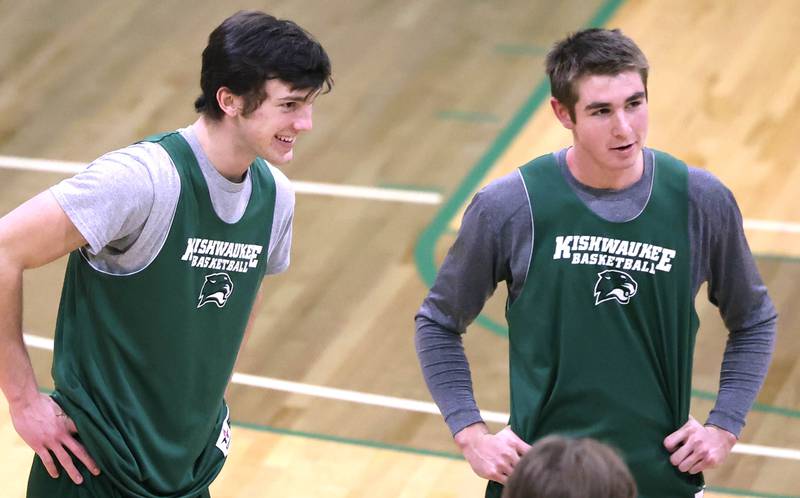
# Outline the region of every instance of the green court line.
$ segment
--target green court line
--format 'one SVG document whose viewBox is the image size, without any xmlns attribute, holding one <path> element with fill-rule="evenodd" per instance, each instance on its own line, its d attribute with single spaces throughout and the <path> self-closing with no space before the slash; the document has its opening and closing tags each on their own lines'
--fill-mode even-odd
<svg viewBox="0 0 800 498">
<path fill-rule="evenodd" d="M 451 110 L 444 110 L 437 113 L 437 118 L 441 119 L 479 123 L 496 123 L 500 121 L 500 118 L 496 115 L 488 113 L 473 111 Z"/>
<path fill-rule="evenodd" d="M 351 438 L 319 433 L 280 428 L 258 424 L 233 421 L 231 425 L 261 432 L 266 432 L 312 439 L 387 450 L 418 455 L 437 457 L 452 460 L 465 460 L 463 456 L 453 452 L 437 451 L 408 446 L 387 443 L 365 439 Z M 750 496 L 760 498 L 800 498 L 795 496 L 768 494 L 745 490 L 708 486 L 707 491 L 720 492 L 741 496 Z"/>
<path fill-rule="evenodd" d="M 373 440 L 352 438 L 319 433 L 280 428 L 258 424 L 233 421 L 231 425 L 253 430 L 300 437 L 359 446 L 396 451 L 406 453 L 444 458 L 455 460 L 464 460 L 460 454 L 450 452 L 430 450 L 407 446 L 387 443 Z"/>
</svg>

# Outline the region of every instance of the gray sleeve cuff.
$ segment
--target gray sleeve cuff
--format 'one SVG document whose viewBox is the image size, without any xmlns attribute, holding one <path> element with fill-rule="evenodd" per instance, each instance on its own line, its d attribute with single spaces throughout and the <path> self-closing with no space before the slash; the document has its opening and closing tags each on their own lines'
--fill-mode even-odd
<svg viewBox="0 0 800 498">
<path fill-rule="evenodd" d="M 474 409 L 467 409 L 453 413 L 444 418 L 447 424 L 452 436 L 454 436 L 463 429 L 469 426 L 483 421 L 479 411 L 476 406 Z"/>
<path fill-rule="evenodd" d="M 716 410 L 712 410 L 705 424 L 706 425 L 712 425 L 732 433 L 738 439 L 744 426 L 742 422 L 737 419 Z"/>
</svg>

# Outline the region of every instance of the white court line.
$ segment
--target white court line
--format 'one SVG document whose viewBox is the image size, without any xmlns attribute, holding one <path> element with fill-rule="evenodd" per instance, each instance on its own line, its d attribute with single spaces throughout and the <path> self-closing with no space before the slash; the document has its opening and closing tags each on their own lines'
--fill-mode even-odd
<svg viewBox="0 0 800 498">
<path fill-rule="evenodd" d="M 746 444 L 742 443 L 738 443 L 733 447 L 733 452 L 758 456 L 762 456 L 789 459 L 800 460 L 800 451 L 792 449 L 782 448 L 776 448 L 758 445 Z M 738 448 L 741 451 L 737 451 Z"/>
<path fill-rule="evenodd" d="M 786 233 L 800 233 L 800 223 L 784 222 L 767 220 L 745 219 L 743 225 L 745 229 L 753 230 L 768 231 Z"/>
<path fill-rule="evenodd" d="M 437 205 L 442 203 L 442 194 L 436 192 L 416 191 L 386 188 L 381 188 L 345 185 L 300 181 L 293 180 L 292 183 L 297 193 L 301 193 L 339 197 L 374 200 L 403 202 L 408 203 Z"/>
<path fill-rule="evenodd" d="M 332 388 L 238 373 L 234 372 L 231 383 L 310 396 L 384 407 L 416 412 L 440 415 L 439 411 L 434 403 Z M 732 452 L 736 453 L 777 458 L 800 460 L 800 450 L 738 443 L 733 448 Z M 54 340 L 28 334 L 24 334 L 25 343 L 30 347 L 53 350 Z M 481 410 L 481 416 L 486 421 L 507 424 L 510 414 Z"/>
<path fill-rule="evenodd" d="M 233 373 L 232 382 L 238 384 L 311 396 L 383 407 L 439 415 L 440 411 L 434 403 L 394 397 L 352 391 L 281 380 L 238 373 Z M 509 418 L 508 414 L 481 410 L 481 416 L 488 421 L 506 424 Z"/>
<path fill-rule="evenodd" d="M 434 205 L 442 204 L 442 194 L 435 192 L 409 190 L 345 185 L 300 181 L 291 181 L 297 193 L 349 198 Z M 74 174 L 84 169 L 89 163 L 61 161 L 10 156 L 0 156 L 0 168 L 69 174 Z"/>
</svg>

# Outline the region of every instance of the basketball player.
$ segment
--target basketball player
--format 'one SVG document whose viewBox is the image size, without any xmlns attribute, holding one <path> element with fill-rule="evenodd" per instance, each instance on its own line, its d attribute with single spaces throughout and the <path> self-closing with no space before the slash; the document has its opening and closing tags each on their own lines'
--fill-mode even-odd
<svg viewBox="0 0 800 498">
<path fill-rule="evenodd" d="M 107 154 L 93 162 L 88 169 L 29 200 L 0 220 L 0 385 L 9 403 L 11 418 L 20 436 L 36 453 L 28 483 L 28 497 L 209 497 L 208 486 L 222 468 L 230 446 L 230 414 L 222 397 L 264 275 L 283 272 L 289 264 L 294 194 L 288 179 L 274 166 L 290 162 L 297 137 L 312 128 L 312 106 L 318 94 L 332 88 L 330 59 L 319 43 L 295 23 L 261 13 L 242 11 L 230 17 L 212 32 L 202 58 L 201 95 L 194 104 L 201 117 L 191 125 Z M 69 258 L 56 327 L 53 375 L 56 389 L 51 397 L 40 393 L 21 337 L 22 270 L 39 266 L 69 253 Z"/>
<path fill-rule="evenodd" d="M 536 442 L 520 460 L 509 478 L 501 498 L 636 498 L 637 494 L 635 483 L 627 467 L 618 454 L 609 446 L 589 438 L 578 439 L 551 435 Z"/>
<path fill-rule="evenodd" d="M 620 448 L 644 498 L 689 498 L 703 494 L 703 470 L 723 463 L 744 426 L 746 416 L 765 377 L 771 357 L 778 318 L 755 266 L 743 232 L 741 215 L 732 194 L 712 174 L 690 167 L 665 153 L 644 147 L 648 129 L 647 60 L 635 43 L 617 30 L 589 29 L 557 42 L 546 58 L 552 94 L 551 105 L 557 120 L 572 133 L 573 146 L 541 157 L 488 185 L 476 195 L 464 216 L 460 232 L 416 318 L 416 346 L 424 377 L 460 449 L 477 474 L 489 480 L 486 496 L 497 498 L 512 468 L 533 442 L 549 434 L 591 437 Z M 474 401 L 470 372 L 459 335 L 480 312 L 486 299 L 503 280 L 509 288 L 508 308 L 511 404 L 510 426 L 490 435 Z M 698 322 L 693 300 L 702 282 L 708 282 L 708 299 L 718 306 L 730 334 L 722 364 L 720 390 L 714 407 L 704 425 L 689 417 L 692 359 Z"/>
</svg>

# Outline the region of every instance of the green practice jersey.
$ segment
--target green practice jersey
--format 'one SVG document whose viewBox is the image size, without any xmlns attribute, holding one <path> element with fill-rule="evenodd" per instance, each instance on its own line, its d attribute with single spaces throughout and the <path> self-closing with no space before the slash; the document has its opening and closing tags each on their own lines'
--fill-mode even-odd
<svg viewBox="0 0 800 498">
<path fill-rule="evenodd" d="M 222 468 L 230 443 L 229 413 L 223 398 L 255 297 L 266 270 L 269 242 L 275 204 L 275 183 L 267 165 L 259 158 L 249 168 L 253 190 L 241 220 L 229 225 L 215 214 L 204 178 L 192 150 L 178 132 L 151 138 L 168 152 L 179 174 L 182 189 L 167 238 L 154 260 L 141 271 L 125 275 L 107 274 L 93 267 L 80 250 L 70 254 L 57 321 L 53 373 L 56 389 L 53 397 L 76 423 L 80 438 L 101 469 L 122 491 L 136 497 L 180 497 L 196 495 L 207 487 Z"/>
<path fill-rule="evenodd" d="M 688 420 L 693 352 L 698 322 L 691 293 L 688 218 L 687 166 L 669 155 L 656 151 L 652 194 L 643 211 L 631 221 L 617 223 L 604 220 L 589 209 L 566 183 L 553 155 L 540 157 L 519 169 L 529 195 L 534 223 L 533 252 L 526 282 L 521 294 L 508 309 L 511 398 L 511 429 L 529 444 L 549 434 L 594 438 L 620 449 L 636 480 L 642 498 L 690 498 L 703 487 L 702 477 L 679 472 L 670 462 L 662 440 Z M 499 498 L 502 486 L 490 482 L 486 496 Z"/>
</svg>

